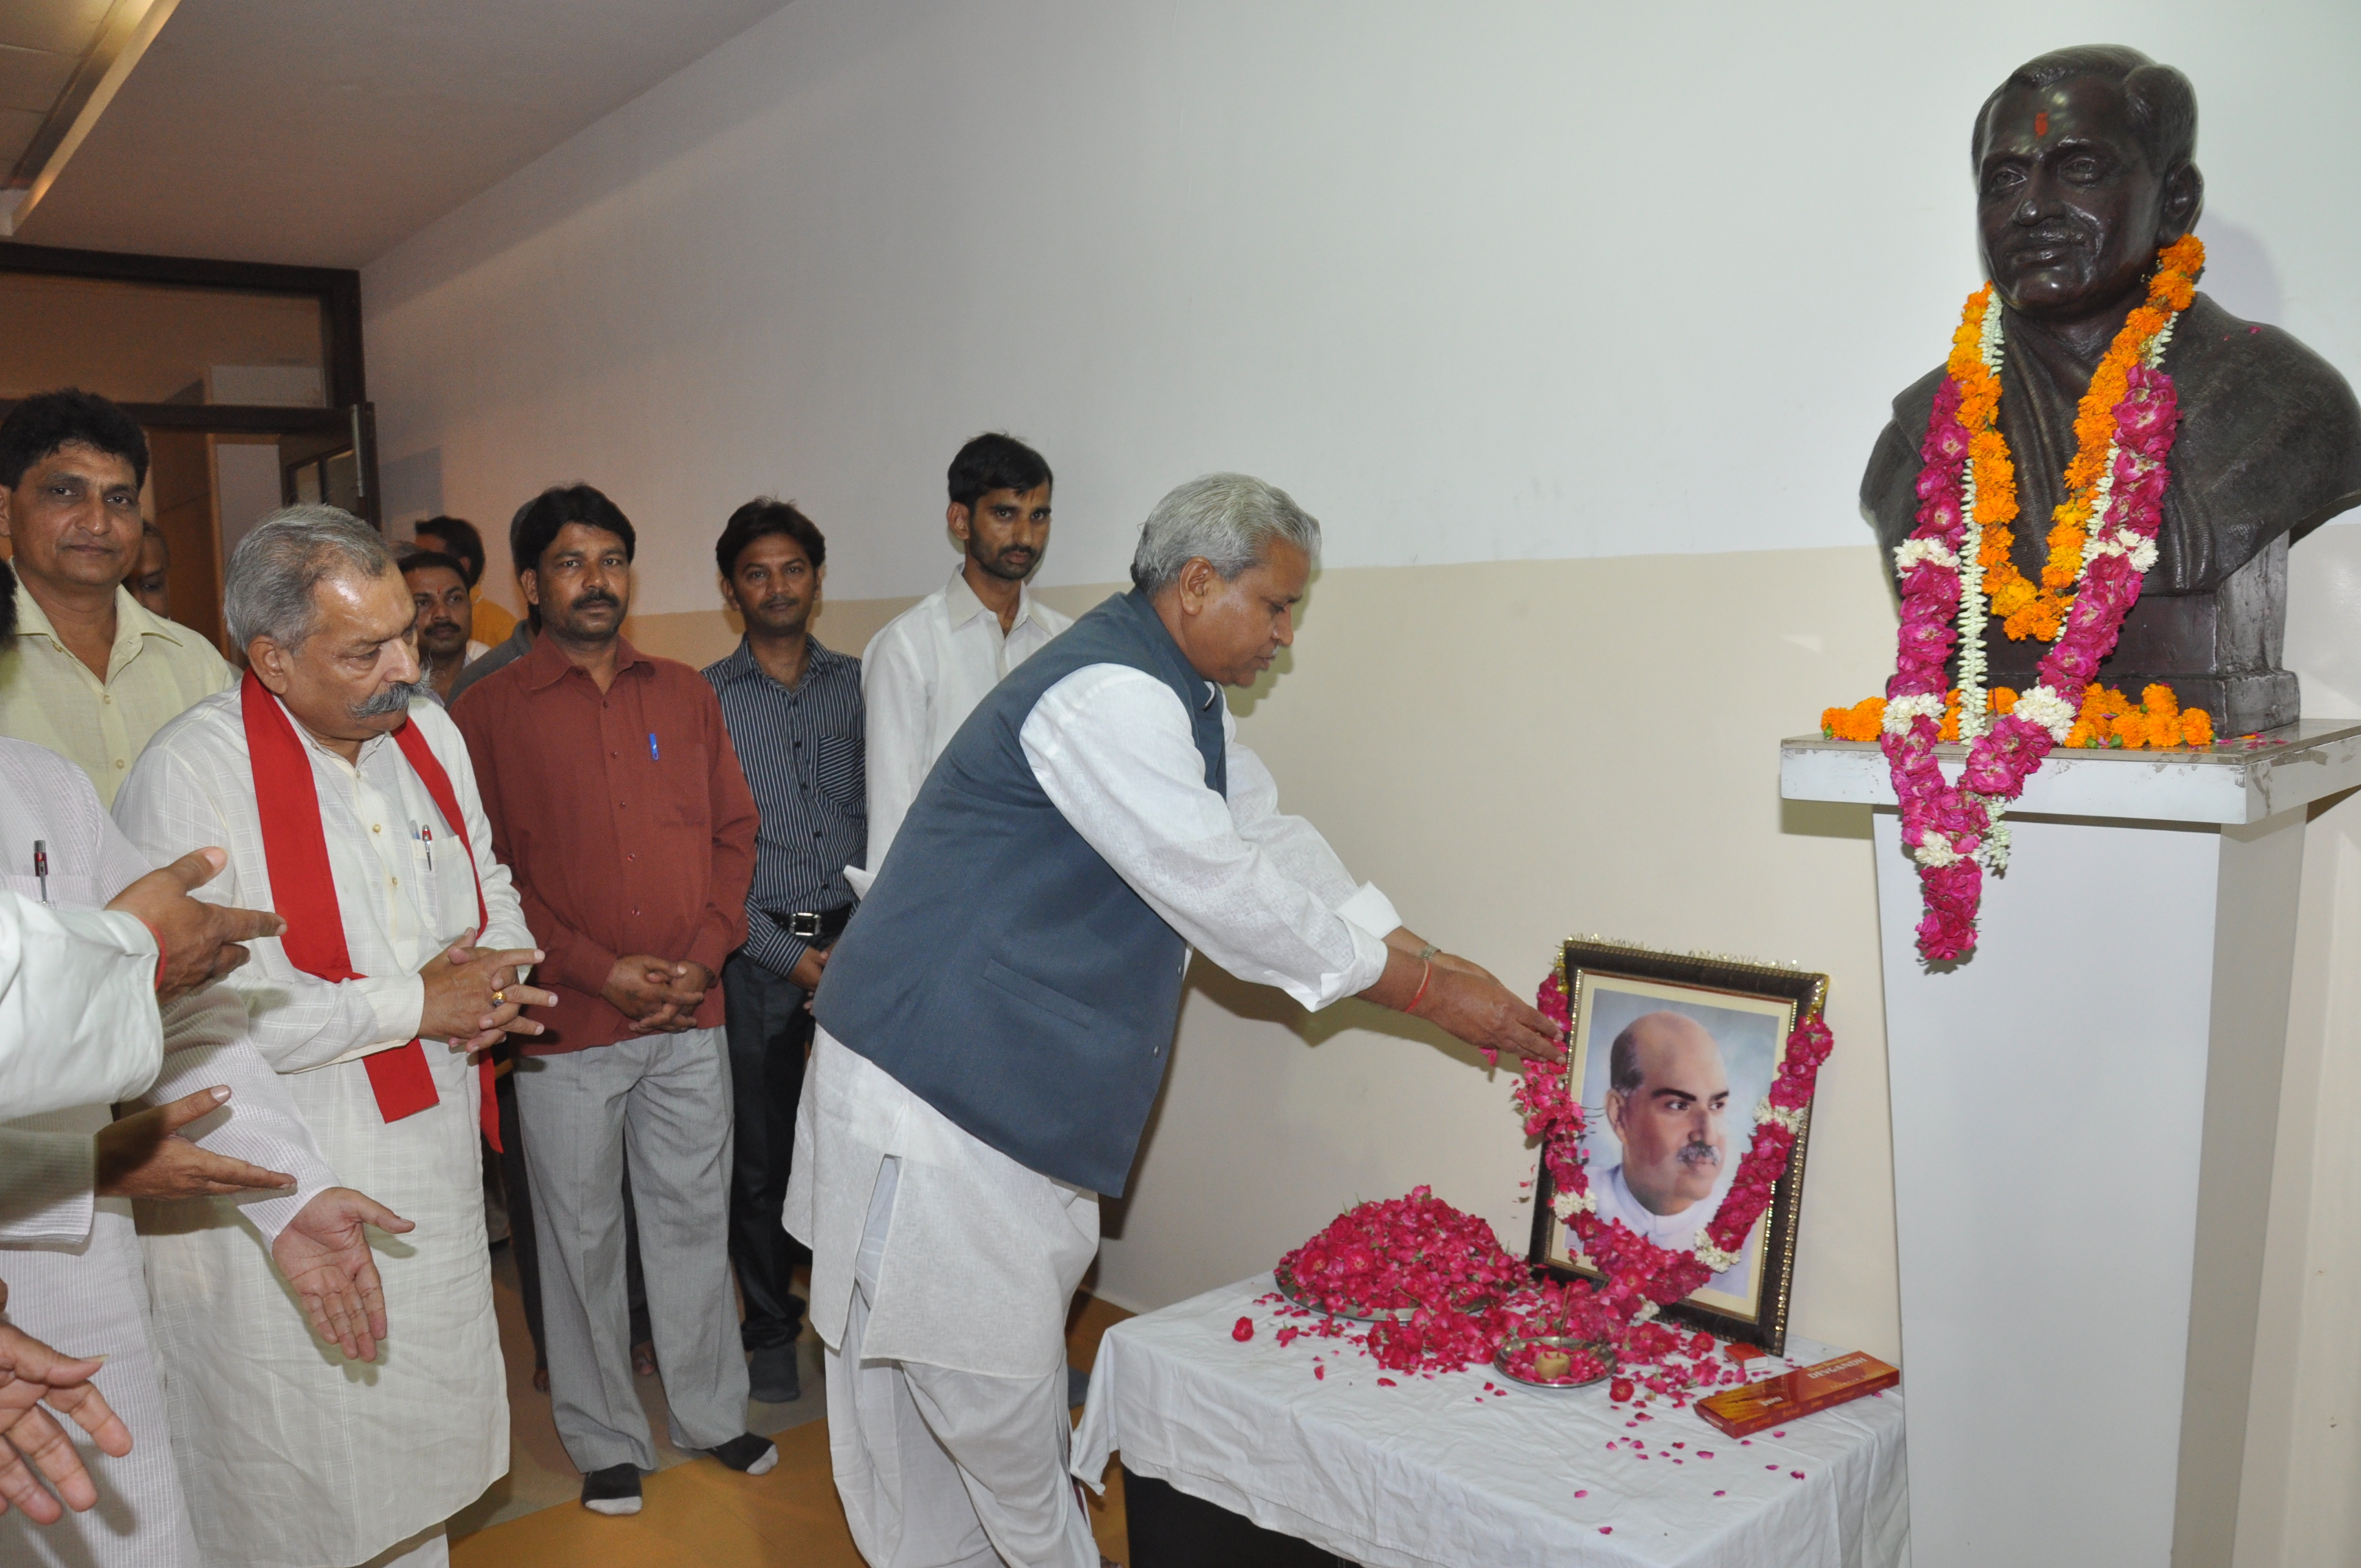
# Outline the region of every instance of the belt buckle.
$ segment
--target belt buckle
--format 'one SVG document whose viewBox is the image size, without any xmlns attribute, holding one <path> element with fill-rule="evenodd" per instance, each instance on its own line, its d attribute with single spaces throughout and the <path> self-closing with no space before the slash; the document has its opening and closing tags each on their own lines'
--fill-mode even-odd
<svg viewBox="0 0 2361 1568">
<path fill-rule="evenodd" d="M 818 913 L 798 911 L 788 916 L 788 935 L 802 939 L 810 940 L 818 938 L 822 933 L 823 916 Z"/>
</svg>

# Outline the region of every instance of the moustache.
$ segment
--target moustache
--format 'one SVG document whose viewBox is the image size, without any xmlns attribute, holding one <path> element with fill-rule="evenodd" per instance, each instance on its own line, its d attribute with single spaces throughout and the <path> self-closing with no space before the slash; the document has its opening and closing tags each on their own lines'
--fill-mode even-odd
<svg viewBox="0 0 2361 1568">
<path fill-rule="evenodd" d="M 620 600 L 610 594 L 604 591 L 594 591 L 577 598 L 572 608 L 577 611 L 589 607 L 601 605 L 620 609 Z"/>
<path fill-rule="evenodd" d="M 357 718 L 383 717 L 405 711 L 412 700 L 423 695 L 429 690 L 428 682 L 422 680 L 410 683 L 391 683 L 360 703 L 353 705 L 350 711 Z"/>
<path fill-rule="evenodd" d="M 1719 1167 L 1722 1157 L 1719 1148 L 1711 1143 L 1693 1141 L 1683 1147 L 1675 1157 L 1680 1163 L 1692 1168 L 1706 1166 Z"/>
</svg>

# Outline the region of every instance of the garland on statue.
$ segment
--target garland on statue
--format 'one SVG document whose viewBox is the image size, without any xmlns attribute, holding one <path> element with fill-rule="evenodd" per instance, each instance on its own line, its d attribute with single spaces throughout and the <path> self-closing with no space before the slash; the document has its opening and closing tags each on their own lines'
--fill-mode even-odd
<svg viewBox="0 0 2361 1568">
<path fill-rule="evenodd" d="M 2133 311 L 2094 373 L 2076 415 L 2077 453 L 2065 470 L 2067 499 L 2054 510 L 2040 583 L 2029 581 L 2012 561 L 2017 499 L 2014 463 L 1998 424 L 2004 310 L 1990 282 L 1969 298 L 1922 442 L 1916 526 L 1894 554 L 1903 602 L 1895 674 L 1876 717 L 1902 814 L 1902 840 L 1919 866 L 1925 913 L 1916 931 L 1920 953 L 1930 960 L 1958 960 L 1972 948 L 1983 872 L 2004 868 L 2009 840 L 2001 816 L 2056 745 L 2206 744 L 2213 737 L 2208 715 L 2178 709 L 2165 687 L 2148 687 L 2138 708 L 2093 683 L 2154 561 L 2178 414 L 2173 381 L 2159 367 L 2179 313 L 2189 306 L 2203 260 L 2202 244 L 2190 235 L 2160 251 L 2145 303 Z M 1987 616 L 1999 616 L 2009 638 L 2053 641 L 2033 686 L 2021 694 L 1987 691 L 1983 640 Z M 1938 742 L 1957 737 L 1971 742 L 1967 763 L 1957 784 L 1945 782 L 1933 751 Z M 1826 732 L 1855 731 L 1839 708 L 1823 715 Z M 1957 647 L 1959 686 L 1951 688 L 1946 667 Z"/>
</svg>

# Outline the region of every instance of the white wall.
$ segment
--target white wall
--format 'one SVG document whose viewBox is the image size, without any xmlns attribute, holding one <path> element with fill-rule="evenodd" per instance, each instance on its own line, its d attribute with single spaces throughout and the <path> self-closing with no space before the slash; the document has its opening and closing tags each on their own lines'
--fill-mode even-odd
<svg viewBox="0 0 2361 1568">
<path fill-rule="evenodd" d="M 1161 5 L 1085 0 L 888 5 L 799 0 L 378 261 L 364 278 L 387 463 L 436 455 L 444 506 L 499 521 L 542 484 L 581 476 L 609 488 L 637 518 L 708 531 L 752 492 L 793 493 L 832 532 L 834 591 L 857 598 L 925 592 L 940 571 L 941 468 L 960 439 L 1002 426 L 1040 441 L 1063 481 L 1047 583 L 1119 579 L 1135 522 L 1171 482 L 1215 466 L 1262 472 L 1329 521 L 1332 566 L 1812 546 L 1860 540 L 1853 487 L 1892 393 L 1938 361 L 1975 271 L 1966 138 L 1981 97 L 2025 56 L 2057 44 L 2117 37 L 2189 69 L 2200 91 L 2215 290 L 2228 307 L 2287 324 L 2339 364 L 2361 367 L 2361 204 L 2348 199 L 2345 156 L 2361 141 L 2361 6 L 2073 4 L 1740 5 L 1413 5 L 1387 0 Z M 708 575 L 688 556 L 651 564 L 648 609 L 705 608 Z"/>
</svg>

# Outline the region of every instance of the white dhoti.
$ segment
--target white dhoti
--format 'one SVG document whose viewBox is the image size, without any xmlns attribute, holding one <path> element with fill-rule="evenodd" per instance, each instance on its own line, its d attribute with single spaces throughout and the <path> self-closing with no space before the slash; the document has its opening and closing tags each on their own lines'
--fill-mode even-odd
<svg viewBox="0 0 2361 1568">
<path fill-rule="evenodd" d="M 131 1431 L 133 1452 L 120 1459 L 102 1454 L 77 1425 L 62 1421 L 100 1495 L 97 1507 L 47 1526 L 33 1524 L 19 1508 L 0 1516 L 0 1563 L 75 1568 L 199 1568 L 200 1562 L 177 1475 L 164 1399 L 148 1334 L 140 1250 L 126 1201 L 102 1198 L 90 1217 L 88 1234 L 74 1244 L 0 1247 L 0 1277 L 8 1286 L 8 1319 L 16 1327 L 70 1354 L 108 1357 L 93 1382 Z"/>
<path fill-rule="evenodd" d="M 824 1344 L 834 1473 L 856 1545 L 873 1568 L 1095 1568 L 1100 1557 L 1066 1468 L 1070 1434 L 1062 1332 L 1070 1300 L 1097 1249 L 1097 1197 L 1024 1168 L 967 1134 L 821 1030 L 800 1106 L 786 1226 L 814 1248 L 812 1321 Z"/>
</svg>

